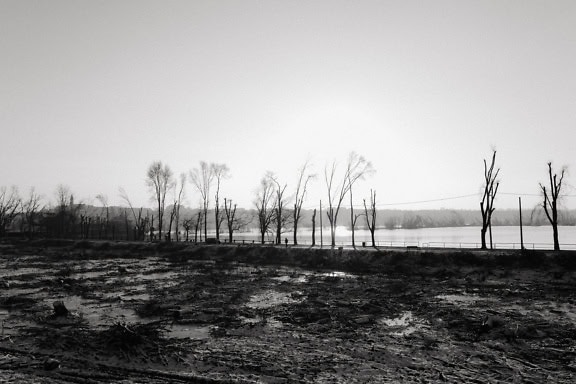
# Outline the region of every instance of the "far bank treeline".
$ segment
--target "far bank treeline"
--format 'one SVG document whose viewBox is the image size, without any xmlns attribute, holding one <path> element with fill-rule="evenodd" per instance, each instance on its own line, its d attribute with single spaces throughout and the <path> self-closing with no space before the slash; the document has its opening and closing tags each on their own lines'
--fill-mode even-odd
<svg viewBox="0 0 576 384">
<path fill-rule="evenodd" d="M 334 246 L 336 226 L 344 226 L 351 230 L 351 241 L 354 246 L 354 232 L 358 229 L 368 229 L 372 235 L 372 245 L 375 246 L 374 231 L 380 229 L 479 226 L 483 249 L 487 248 L 486 235 L 492 225 L 519 225 L 520 218 L 517 210 L 496 210 L 494 204 L 500 183 L 495 150 L 489 162 L 484 160 L 483 193 L 479 210 L 401 210 L 379 209 L 375 189 L 366 197 L 354 195 L 354 187 L 360 182 L 366 182 L 375 172 L 370 162 L 354 152 L 350 153 L 345 162 L 326 164 L 321 174 L 314 173 L 308 161 L 298 169 L 296 185 L 290 187 L 271 172 L 265 172 L 254 198 L 253 207 L 247 208 L 237 207 L 232 196 L 221 196 L 221 186 L 231 174 L 226 164 L 200 162 L 198 167 L 176 177 L 169 166 L 157 160 L 146 171 L 146 184 L 155 203 L 155 208 L 134 207 L 125 191 L 120 188 L 120 197 L 126 203 L 124 207 L 109 206 L 107 196 L 96 195 L 101 207 L 76 202 L 69 187 L 61 185 L 57 186 L 55 203 L 47 202 L 32 189 L 23 198 L 16 187 L 0 187 L 0 236 L 39 236 L 87 239 L 189 241 L 232 241 L 236 232 L 256 231 L 261 242 L 270 241 L 278 244 L 289 237 L 294 245 L 298 243 L 298 229 L 311 229 L 313 246 L 320 225 L 329 229 Z M 554 237 L 554 248 L 559 249 L 557 225 L 576 225 L 576 211 L 559 210 L 559 200 L 562 196 L 565 168 L 558 174 L 553 171 L 552 164 L 548 163 L 548 182 L 540 184 L 542 203 L 538 209 L 525 210 L 522 215 L 524 225 L 552 225 Z M 304 209 L 308 185 L 317 181 L 324 185 L 326 196 L 317 209 Z M 184 207 L 182 203 L 186 188 L 190 188 L 201 197 L 199 207 Z M 307 202 L 306 206 L 314 206 L 318 202 Z"/>
</svg>

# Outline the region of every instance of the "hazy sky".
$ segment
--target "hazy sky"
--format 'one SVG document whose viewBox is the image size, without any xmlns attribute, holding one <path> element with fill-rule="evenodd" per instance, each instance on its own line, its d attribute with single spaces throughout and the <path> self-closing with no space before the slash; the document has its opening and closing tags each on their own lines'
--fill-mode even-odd
<svg viewBox="0 0 576 384">
<path fill-rule="evenodd" d="M 68 185 L 78 200 L 95 203 L 96 194 L 107 194 L 111 204 L 121 204 L 117 188 L 124 187 L 136 205 L 151 205 L 145 183 L 146 168 L 156 159 L 168 164 L 176 174 L 189 171 L 202 160 L 228 164 L 232 177 L 223 184 L 222 195 L 250 208 L 260 180 L 267 170 L 275 172 L 293 191 L 298 169 L 309 156 L 320 176 L 326 164 L 336 159 L 342 164 L 350 151 L 356 151 L 372 162 L 377 173 L 357 186 L 358 205 L 373 187 L 383 208 L 478 208 L 483 178 L 483 161 L 496 148 L 502 184 L 496 207 L 516 207 L 519 193 L 528 207 L 537 203 L 538 183 L 547 181 L 547 161 L 557 167 L 568 166 L 566 205 L 576 208 L 576 85 L 576 1 L 570 0 L 334 1 L 215 1 L 58 1 L 0 0 L 0 124 L 2 147 L 0 154 L 0 186 L 18 185 L 24 195 L 31 186 L 53 202 L 57 184 Z M 317 178 L 305 206 L 313 206 L 326 197 L 323 178 Z M 187 204 L 196 205 L 200 196 L 189 184 Z M 469 197 L 418 204 L 398 204 L 457 197 Z"/>
</svg>

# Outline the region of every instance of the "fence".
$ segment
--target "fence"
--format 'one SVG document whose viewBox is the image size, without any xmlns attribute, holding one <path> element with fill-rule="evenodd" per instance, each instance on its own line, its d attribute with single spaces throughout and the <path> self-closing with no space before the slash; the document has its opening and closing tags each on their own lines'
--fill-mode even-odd
<svg viewBox="0 0 576 384">
<path fill-rule="evenodd" d="M 375 246 L 379 248 L 404 248 L 411 249 L 418 248 L 441 249 L 481 249 L 481 242 L 437 242 L 393 241 L 376 241 Z M 371 247 L 371 242 L 362 241 L 357 242 L 353 245 L 351 241 L 336 241 L 334 246 L 350 248 L 354 246 L 360 248 L 366 248 Z M 527 243 L 523 243 L 524 249 L 537 250 L 553 250 L 553 244 L 549 243 Z M 497 250 L 519 250 L 522 248 L 520 243 L 493 243 L 492 249 Z M 233 244 L 241 245 L 262 244 L 259 239 L 243 237 L 239 239 L 233 239 Z M 576 243 L 560 243 L 560 250 L 576 250 Z M 312 242 L 307 240 L 298 241 L 298 246 L 312 246 Z M 332 243 L 325 241 L 321 244 L 318 240 L 315 244 L 316 248 L 321 246 L 330 247 Z M 264 245 L 274 245 L 276 241 L 265 240 Z M 228 243 L 227 239 L 220 241 L 225 244 Z M 294 245 L 290 240 L 288 245 Z M 278 245 L 284 246 L 284 243 Z"/>
</svg>

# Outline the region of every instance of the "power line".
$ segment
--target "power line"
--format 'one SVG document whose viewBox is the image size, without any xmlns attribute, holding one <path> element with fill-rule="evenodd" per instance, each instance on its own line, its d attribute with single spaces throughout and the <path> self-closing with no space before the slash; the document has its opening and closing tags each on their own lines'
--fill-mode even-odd
<svg viewBox="0 0 576 384">
<path fill-rule="evenodd" d="M 377 204 L 377 207 L 389 206 L 406 205 L 417 204 L 442 201 L 453 200 L 471 197 L 478 196 L 478 193 L 471 194 L 458 196 L 447 197 L 435 199 L 423 200 L 406 202 L 390 203 L 385 203 Z M 354 208 L 359 207 L 363 208 L 363 205 L 354 205 Z M 306 209 L 315 208 L 315 206 L 307 206 Z M 343 206 L 346 207 L 348 206 Z"/>
<path fill-rule="evenodd" d="M 465 195 L 455 196 L 433 199 L 413 201 L 405 202 L 387 203 L 383 203 L 377 204 L 377 208 L 389 206 L 397 206 L 419 204 L 444 201 L 454 200 L 472 197 L 477 197 L 481 195 L 478 193 L 474 193 Z M 520 193 L 508 192 L 500 192 L 496 195 L 505 195 L 525 197 L 540 197 L 541 194 Z M 312 205 L 308 205 L 302 208 L 307 209 L 312 209 L 317 207 Z M 364 208 L 364 206 L 359 204 L 355 204 L 353 208 Z M 563 197 L 576 197 L 576 195 L 563 195 Z M 349 206 L 343 205 L 346 209 Z"/>
<path fill-rule="evenodd" d="M 417 204 L 442 201 L 453 200 L 471 197 L 479 195 L 476 192 L 475 194 L 471 194 L 458 196 L 448 197 L 435 199 L 416 201 L 409 202 L 391 203 L 377 204 L 377 206 L 389 206 L 404 205 Z"/>
</svg>

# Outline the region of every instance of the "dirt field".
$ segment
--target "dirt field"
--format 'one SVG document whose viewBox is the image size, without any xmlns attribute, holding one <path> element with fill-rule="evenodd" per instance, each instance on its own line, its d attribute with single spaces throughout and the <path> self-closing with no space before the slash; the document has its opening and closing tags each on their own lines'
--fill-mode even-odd
<svg viewBox="0 0 576 384">
<path fill-rule="evenodd" d="M 286 382 L 329 383 L 401 382 L 406 383 L 466 383 L 576 382 L 576 254 L 443 251 L 342 250 L 240 246 L 204 246 L 131 243 L 99 243 L 55 241 L 39 241 L 28 243 L 0 243 L 0 383 L 16 382 L 29 383 L 282 383 Z"/>
</svg>

